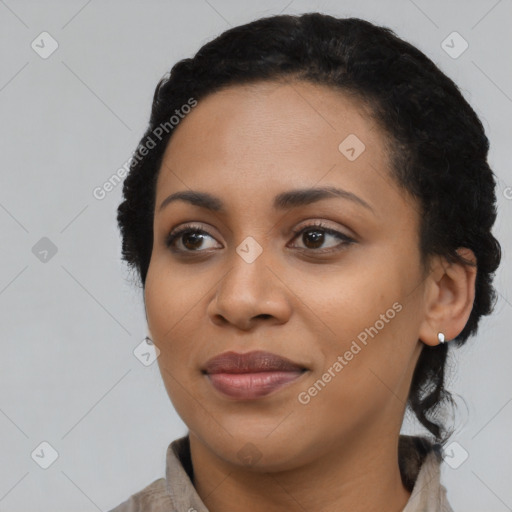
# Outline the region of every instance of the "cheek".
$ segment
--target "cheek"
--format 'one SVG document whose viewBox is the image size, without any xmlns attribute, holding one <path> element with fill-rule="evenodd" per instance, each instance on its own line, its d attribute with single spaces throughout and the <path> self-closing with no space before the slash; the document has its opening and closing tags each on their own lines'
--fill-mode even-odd
<svg viewBox="0 0 512 512">
<path fill-rule="evenodd" d="M 392 277 L 394 270 L 388 267 L 385 273 L 381 264 L 373 265 L 366 259 L 354 265 L 347 265 L 321 281 L 310 280 L 300 294 L 308 299 L 304 300 L 314 314 L 324 322 L 327 334 L 337 340 L 346 341 L 356 336 L 366 328 L 371 326 L 390 308 L 400 295 L 396 282 Z"/>
<path fill-rule="evenodd" d="M 372 266 L 369 261 L 361 262 L 361 272 L 355 271 L 340 274 L 325 282 L 321 293 L 309 294 L 308 305 L 321 320 L 322 339 L 318 340 L 324 354 L 322 364 L 311 378 L 314 383 L 318 379 L 330 381 L 325 387 L 331 388 L 335 401 L 352 403 L 353 396 L 363 396 L 368 393 L 375 394 L 387 388 L 376 377 L 380 375 L 383 382 L 395 383 L 402 373 L 402 369 L 406 367 L 414 339 L 413 326 L 409 320 L 404 306 L 402 288 L 407 288 L 400 280 L 400 273 L 396 263 L 386 262 L 381 259 L 382 264 Z M 327 401 L 329 394 L 321 391 Z"/>
<path fill-rule="evenodd" d="M 157 360 L 168 392 L 174 387 L 172 376 L 182 380 L 182 376 L 176 374 L 180 367 L 176 362 L 184 358 L 186 345 L 179 342 L 183 330 L 186 326 L 186 313 L 183 309 L 183 301 L 181 301 L 181 294 L 175 292 L 176 288 L 172 280 L 164 278 L 161 273 L 157 279 L 152 278 L 157 274 L 149 271 L 146 281 L 145 296 L 147 322 L 153 341 L 160 352 Z"/>
<path fill-rule="evenodd" d="M 370 293 L 362 298 L 356 293 L 352 299 L 344 302 L 345 309 L 339 309 L 338 317 L 333 327 L 338 336 L 337 343 L 329 344 L 324 364 L 315 373 L 301 391 L 305 392 L 304 401 L 310 400 L 310 404 L 304 406 L 304 412 L 311 421 L 328 416 L 337 429 L 351 429 L 358 425 L 362 427 L 380 414 L 387 407 L 400 407 L 401 403 L 405 404 L 407 391 L 403 386 L 405 381 L 404 377 L 410 367 L 410 359 L 416 344 L 414 336 L 414 322 L 410 321 L 408 310 L 402 305 L 400 292 L 374 297 Z"/>
<path fill-rule="evenodd" d="M 202 296 L 201 290 L 189 279 L 185 281 L 178 272 L 169 270 L 152 263 L 148 271 L 145 290 L 145 301 L 148 324 L 157 342 L 164 344 L 176 337 L 176 331 L 183 329 L 185 324 L 190 321 L 190 317 L 197 313 L 195 309 L 198 305 Z"/>
<path fill-rule="evenodd" d="M 377 420 L 385 409 L 398 407 L 406 401 L 406 393 L 402 386 L 408 368 L 410 355 L 413 347 L 405 347 L 406 340 L 401 338 L 400 312 L 375 334 L 374 327 L 375 322 L 368 327 L 359 328 L 354 326 L 353 333 L 339 341 L 337 347 L 331 347 L 325 358 L 325 364 L 315 372 L 299 391 L 297 412 L 307 419 L 308 427 L 320 431 L 346 432 L 367 426 Z M 325 418 L 330 418 L 329 425 L 325 425 Z M 364 335 L 358 338 L 357 333 Z"/>
</svg>

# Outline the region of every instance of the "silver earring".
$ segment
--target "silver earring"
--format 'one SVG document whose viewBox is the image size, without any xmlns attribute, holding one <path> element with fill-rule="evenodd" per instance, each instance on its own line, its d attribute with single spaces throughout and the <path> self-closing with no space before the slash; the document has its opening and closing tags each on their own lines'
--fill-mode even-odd
<svg viewBox="0 0 512 512">
<path fill-rule="evenodd" d="M 440 332 L 438 334 L 438 340 L 440 344 L 444 343 L 445 342 L 445 338 L 444 333 Z"/>
</svg>

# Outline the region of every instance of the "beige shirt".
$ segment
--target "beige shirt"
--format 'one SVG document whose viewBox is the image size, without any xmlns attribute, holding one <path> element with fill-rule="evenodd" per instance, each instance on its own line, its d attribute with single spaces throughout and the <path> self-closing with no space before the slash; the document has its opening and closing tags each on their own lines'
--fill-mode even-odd
<svg viewBox="0 0 512 512">
<path fill-rule="evenodd" d="M 153 482 L 110 511 L 111 512 L 209 512 L 197 493 L 192 483 L 193 473 L 190 455 L 189 439 L 188 435 L 174 441 L 168 446 L 166 454 L 166 477 L 158 479 Z M 440 464 L 442 459 L 440 450 L 423 437 L 400 435 L 399 442 L 399 463 L 402 480 L 406 488 L 412 492 L 410 498 L 402 512 L 454 512 L 447 500 L 445 487 L 440 484 Z"/>
</svg>

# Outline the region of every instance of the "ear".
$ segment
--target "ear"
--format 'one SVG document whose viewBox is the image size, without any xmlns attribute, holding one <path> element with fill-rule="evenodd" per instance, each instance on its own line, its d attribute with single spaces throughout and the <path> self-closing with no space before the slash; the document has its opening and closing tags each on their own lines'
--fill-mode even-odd
<svg viewBox="0 0 512 512">
<path fill-rule="evenodd" d="M 448 263 L 445 258 L 437 257 L 426 283 L 425 292 L 424 319 L 420 326 L 419 337 L 425 344 L 434 346 L 439 344 L 438 337 L 439 332 L 443 333 L 446 341 L 452 340 L 460 334 L 467 322 L 472 310 L 475 293 L 475 283 L 477 270 L 474 252 L 467 248 L 460 248 L 456 251 L 467 260 L 471 261 L 474 265 L 459 263 Z"/>
</svg>

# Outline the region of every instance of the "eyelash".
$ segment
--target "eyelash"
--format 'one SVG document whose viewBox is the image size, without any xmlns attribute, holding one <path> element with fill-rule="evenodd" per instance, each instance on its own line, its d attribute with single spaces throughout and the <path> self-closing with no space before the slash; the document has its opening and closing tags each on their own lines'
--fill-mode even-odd
<svg viewBox="0 0 512 512">
<path fill-rule="evenodd" d="M 304 233 L 308 231 L 321 231 L 336 237 L 342 241 L 337 246 L 325 249 L 318 249 L 300 248 L 298 249 L 307 252 L 311 251 L 318 254 L 330 253 L 342 250 L 351 244 L 355 242 L 355 240 L 342 233 L 330 228 L 321 222 L 316 222 L 292 231 L 294 235 L 293 240 L 294 240 Z M 167 237 L 165 241 L 166 246 L 175 252 L 184 253 L 200 253 L 205 251 L 200 249 L 195 251 L 189 250 L 176 249 L 173 245 L 176 239 L 185 234 L 190 233 L 194 233 L 205 234 L 213 238 L 208 232 L 194 225 L 185 225 L 182 228 L 175 232 L 171 232 Z"/>
</svg>

